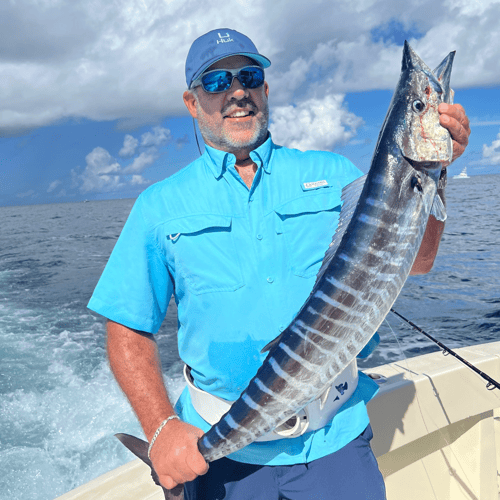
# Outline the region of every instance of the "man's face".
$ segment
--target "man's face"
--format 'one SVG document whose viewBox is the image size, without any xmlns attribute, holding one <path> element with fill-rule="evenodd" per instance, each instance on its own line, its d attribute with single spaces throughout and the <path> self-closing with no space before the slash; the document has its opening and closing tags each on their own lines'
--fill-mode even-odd
<svg viewBox="0 0 500 500">
<path fill-rule="evenodd" d="M 269 88 L 266 81 L 263 86 L 256 89 L 245 89 L 235 77 L 232 85 L 228 91 L 216 94 L 206 93 L 200 85 L 193 93 L 187 90 L 184 94 L 184 101 L 192 116 L 197 119 L 199 128 L 206 143 L 214 148 L 235 154 L 244 150 L 250 151 L 258 147 L 266 140 L 269 120 L 268 99 Z M 213 64 L 206 70 L 221 69 L 239 69 L 246 66 L 255 64 L 251 59 L 241 56 L 231 56 Z"/>
</svg>

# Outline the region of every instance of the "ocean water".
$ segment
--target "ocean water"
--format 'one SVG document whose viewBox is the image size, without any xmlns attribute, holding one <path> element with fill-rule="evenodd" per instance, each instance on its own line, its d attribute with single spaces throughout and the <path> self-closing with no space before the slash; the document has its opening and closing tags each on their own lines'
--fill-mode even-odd
<svg viewBox="0 0 500 500">
<path fill-rule="evenodd" d="M 0 208 L 0 500 L 50 500 L 134 458 L 112 435 L 118 431 L 143 436 L 139 424 L 110 372 L 105 355 L 105 320 L 85 307 L 132 206 L 133 200 L 108 201 Z M 409 278 L 394 308 L 452 348 L 500 340 L 500 174 L 449 181 L 447 192 L 449 218 L 434 269 L 428 275 Z M 437 350 L 431 342 L 390 315 L 380 330 L 382 341 L 376 352 L 359 366 L 365 368 Z M 177 321 L 175 303 L 172 302 L 158 338 L 165 381 L 174 400 L 182 390 L 181 365 L 175 341 Z"/>
</svg>

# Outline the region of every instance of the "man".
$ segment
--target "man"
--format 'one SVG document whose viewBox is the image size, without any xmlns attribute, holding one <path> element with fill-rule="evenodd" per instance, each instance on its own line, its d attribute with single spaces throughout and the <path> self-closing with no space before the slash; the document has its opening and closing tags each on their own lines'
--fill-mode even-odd
<svg viewBox="0 0 500 500">
<path fill-rule="evenodd" d="M 268 132 L 268 87 L 263 70 L 271 64 L 246 36 L 233 30 L 223 29 L 209 32 L 193 42 L 186 63 L 187 90 L 183 97 L 188 110 L 197 121 L 207 147 L 204 155 L 173 176 L 147 189 L 137 200 L 88 307 L 108 318 L 108 354 L 111 367 L 140 421 L 150 445 L 151 460 L 163 486 L 169 489 L 184 483 L 186 499 L 301 499 L 322 498 L 376 500 L 386 498 L 383 481 L 370 447 L 371 432 L 365 405 L 377 390 L 374 383 L 361 373 L 356 376 L 353 392 L 324 427 L 289 438 L 280 436 L 253 443 L 228 457 L 207 465 L 197 449 L 197 440 L 209 427 L 210 411 L 220 402 L 236 400 L 266 356 L 259 351 L 288 325 L 311 291 L 323 256 L 337 224 L 340 205 L 340 188 L 362 175 L 346 158 L 327 152 L 301 152 L 274 145 Z M 180 356 L 189 368 L 190 389 L 186 388 L 174 409 L 164 388 L 158 350 L 152 334 L 158 332 L 172 292 L 178 305 L 178 343 Z M 440 105 L 441 124 L 453 134 L 455 159 L 465 150 L 470 132 L 467 118 L 461 106 Z M 431 217 L 412 274 L 425 273 L 431 269 L 444 225 Z M 205 403 L 196 404 L 198 394 Z"/>
</svg>

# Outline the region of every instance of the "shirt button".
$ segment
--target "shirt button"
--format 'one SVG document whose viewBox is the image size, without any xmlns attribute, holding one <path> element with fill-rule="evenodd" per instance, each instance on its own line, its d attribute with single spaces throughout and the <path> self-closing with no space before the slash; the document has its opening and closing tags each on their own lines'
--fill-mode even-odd
<svg viewBox="0 0 500 500">
<path fill-rule="evenodd" d="M 261 234 L 257 234 L 257 236 L 256 236 L 258 240 L 262 240 L 263 236 Z"/>
<path fill-rule="evenodd" d="M 273 283 L 274 282 L 274 278 L 271 276 L 270 275 L 267 279 L 268 284 L 269 283 Z"/>
</svg>

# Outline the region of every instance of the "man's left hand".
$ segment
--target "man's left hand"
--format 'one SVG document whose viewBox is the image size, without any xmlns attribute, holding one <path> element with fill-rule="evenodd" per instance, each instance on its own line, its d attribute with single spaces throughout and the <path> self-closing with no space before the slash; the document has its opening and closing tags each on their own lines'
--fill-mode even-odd
<svg viewBox="0 0 500 500">
<path fill-rule="evenodd" d="M 468 140 L 471 132 L 468 118 L 463 107 L 459 104 L 449 105 L 451 104 L 441 103 L 438 108 L 438 112 L 440 113 L 440 124 L 450 132 L 452 138 L 453 148 L 453 153 L 452 162 L 462 155 L 468 143 Z"/>
</svg>

